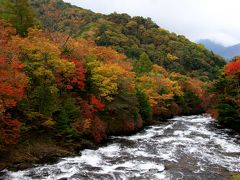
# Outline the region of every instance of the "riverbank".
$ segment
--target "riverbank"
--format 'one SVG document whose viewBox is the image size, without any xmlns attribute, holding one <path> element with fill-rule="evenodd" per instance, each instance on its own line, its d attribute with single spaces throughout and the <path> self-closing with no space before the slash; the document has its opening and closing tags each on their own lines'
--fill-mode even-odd
<svg viewBox="0 0 240 180">
<path fill-rule="evenodd" d="M 101 142 L 97 143 L 93 141 L 85 139 L 81 139 L 77 142 L 59 142 L 53 137 L 48 134 L 33 134 L 24 141 L 17 144 L 13 145 L 1 152 L 0 159 L 0 171 L 7 169 L 14 171 L 22 170 L 33 167 L 37 164 L 49 164 L 56 163 L 60 158 L 64 157 L 68 157 L 80 155 L 82 150 L 86 149 L 90 149 L 94 150 L 102 146 L 107 143 L 108 137 L 114 135 L 125 136 L 129 136 L 137 133 L 147 126 L 152 125 L 160 124 L 167 120 L 162 119 L 158 119 L 158 121 L 153 121 L 149 122 L 140 128 L 139 129 L 126 132 L 122 132 L 118 131 L 117 134 L 110 134 L 104 139 Z"/>
<path fill-rule="evenodd" d="M 44 163 L 50 164 L 56 162 L 59 158 L 63 157 L 67 157 L 79 155 L 80 151 L 86 149 L 97 149 L 103 142 L 99 143 L 95 143 L 88 140 L 82 139 L 78 142 L 71 142 L 60 145 L 56 140 L 50 137 L 44 136 L 34 137 L 27 140 L 29 141 L 22 142 L 9 148 L 3 153 L 1 153 L 0 170 L 7 169 L 15 171 L 33 167 L 37 164 L 46 164 Z"/>
</svg>

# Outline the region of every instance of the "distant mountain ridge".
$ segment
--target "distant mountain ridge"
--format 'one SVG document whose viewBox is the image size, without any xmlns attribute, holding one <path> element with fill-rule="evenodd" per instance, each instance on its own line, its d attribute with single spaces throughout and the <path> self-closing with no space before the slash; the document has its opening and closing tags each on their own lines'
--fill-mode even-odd
<svg viewBox="0 0 240 180">
<path fill-rule="evenodd" d="M 203 40 L 199 40 L 198 43 L 203 44 L 205 47 L 206 48 L 223 57 L 227 60 L 230 60 L 236 56 L 239 56 L 240 54 L 240 43 L 235 45 L 226 47 L 220 44 L 214 42 L 208 39 L 201 39 Z"/>
</svg>

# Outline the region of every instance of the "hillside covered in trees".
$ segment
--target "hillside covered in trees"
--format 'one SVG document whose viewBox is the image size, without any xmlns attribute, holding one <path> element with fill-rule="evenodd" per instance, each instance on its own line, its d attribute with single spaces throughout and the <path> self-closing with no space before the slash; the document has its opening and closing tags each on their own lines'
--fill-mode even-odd
<svg viewBox="0 0 240 180">
<path fill-rule="evenodd" d="M 209 109 L 213 109 L 211 100 L 215 99 L 214 93 L 208 94 L 209 81 L 215 79 L 225 62 L 219 57 L 182 36 L 178 36 L 159 27 L 149 19 L 145 19 L 141 17 L 131 17 L 125 14 L 102 15 L 67 4 L 60 0 L 41 0 L 31 1 L 31 7 L 27 0 L 7 1 L 1 0 L 0 25 L 0 136 L 0 169 L 13 163 L 18 167 L 21 163 L 38 162 L 49 156 L 58 156 L 67 155 L 86 147 L 92 147 L 94 143 L 101 143 L 108 135 L 133 133 L 145 126 L 176 115 L 183 115 L 203 113 Z M 229 70 L 235 77 L 239 77 L 239 71 Z M 229 90 L 230 97 L 235 98 Z M 237 88 L 237 83 L 232 85 Z M 239 109 L 235 111 L 239 115 Z M 218 111 L 220 116 L 222 111 Z M 28 147 L 27 151 L 24 147 Z"/>
<path fill-rule="evenodd" d="M 41 25 L 51 31 L 56 31 L 65 32 L 75 37 L 79 37 L 95 41 L 97 45 L 104 46 L 109 46 L 119 52 L 124 54 L 129 58 L 136 60 L 145 52 L 153 63 L 162 66 L 168 70 L 181 73 L 181 74 L 199 78 L 204 80 L 216 78 L 217 70 L 225 64 L 224 60 L 206 49 L 201 45 L 193 43 L 183 36 L 172 33 L 160 27 L 149 18 L 137 17 L 131 17 L 126 14 L 119 14 L 115 13 L 108 15 L 97 14 L 87 10 L 65 3 L 61 0 L 39 0 L 31 2 L 36 11 L 38 19 L 41 21 Z"/>
</svg>

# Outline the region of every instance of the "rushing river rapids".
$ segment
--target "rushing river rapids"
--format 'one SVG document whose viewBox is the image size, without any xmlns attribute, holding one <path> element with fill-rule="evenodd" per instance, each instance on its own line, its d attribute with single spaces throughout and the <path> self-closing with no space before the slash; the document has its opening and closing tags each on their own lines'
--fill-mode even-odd
<svg viewBox="0 0 240 180">
<path fill-rule="evenodd" d="M 60 159 L 58 163 L 51 165 L 44 165 L 22 171 L 15 172 L 5 171 L 0 179 L 19 179 L 23 180 L 34 179 L 47 179 L 51 180 L 60 179 L 69 179 L 73 180 L 82 179 L 117 179 L 175 179 L 187 179 L 191 180 L 198 179 L 207 179 L 212 180 L 217 179 L 226 179 L 230 171 L 240 172 L 240 135 L 228 130 L 221 129 L 209 116 L 186 116 L 184 117 L 177 117 L 164 124 L 157 126 L 152 126 L 148 127 L 143 131 L 135 135 L 127 137 L 111 137 L 109 144 L 96 150 L 86 150 L 82 151 L 81 156 Z"/>
</svg>

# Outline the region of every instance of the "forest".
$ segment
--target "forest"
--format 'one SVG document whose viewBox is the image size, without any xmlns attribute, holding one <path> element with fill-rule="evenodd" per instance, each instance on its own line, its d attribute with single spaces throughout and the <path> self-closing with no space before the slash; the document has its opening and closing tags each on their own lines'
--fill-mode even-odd
<svg viewBox="0 0 240 180">
<path fill-rule="evenodd" d="M 110 135 L 125 135 L 133 133 L 148 125 L 155 124 L 177 115 L 188 115 L 208 112 L 222 125 L 240 131 L 240 57 L 237 57 L 227 64 L 224 59 L 207 50 L 201 45 L 193 43 L 185 37 L 168 31 L 160 27 L 149 18 L 137 17 L 131 17 L 126 14 L 119 14 L 115 13 L 108 15 L 99 14 L 65 3 L 61 0 L 32 0 L 30 4 L 27 0 L 0 0 L 0 161 L 0 169 L 13 164 L 17 167 L 22 163 L 40 162 L 47 156 L 64 156 L 102 142 Z"/>
</svg>

